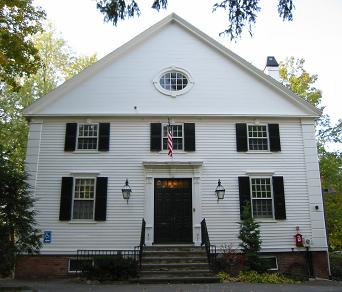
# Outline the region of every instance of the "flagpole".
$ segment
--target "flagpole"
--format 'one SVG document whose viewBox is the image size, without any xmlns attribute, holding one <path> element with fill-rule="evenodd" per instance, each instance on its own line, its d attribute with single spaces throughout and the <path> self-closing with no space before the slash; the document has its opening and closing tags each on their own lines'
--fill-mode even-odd
<svg viewBox="0 0 342 292">
<path fill-rule="evenodd" d="M 173 159 L 173 135 L 171 126 L 169 117 L 168 118 L 167 136 L 167 142 L 168 156 L 171 156 L 172 161 Z"/>
</svg>

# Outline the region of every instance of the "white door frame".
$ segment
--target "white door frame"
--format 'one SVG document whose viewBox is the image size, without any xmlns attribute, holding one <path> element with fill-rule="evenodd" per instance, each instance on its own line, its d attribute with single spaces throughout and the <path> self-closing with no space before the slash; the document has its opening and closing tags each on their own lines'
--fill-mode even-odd
<svg viewBox="0 0 342 292">
<path fill-rule="evenodd" d="M 192 178 L 192 206 L 193 210 L 192 214 L 193 230 L 193 240 L 195 245 L 198 246 L 201 244 L 200 224 L 202 218 L 201 202 L 200 193 L 201 170 L 203 163 L 202 161 L 144 161 L 143 163 L 145 171 L 145 185 L 144 208 L 144 216 L 146 223 L 146 227 L 145 244 L 148 246 L 152 245 L 154 238 L 154 178 Z"/>
</svg>

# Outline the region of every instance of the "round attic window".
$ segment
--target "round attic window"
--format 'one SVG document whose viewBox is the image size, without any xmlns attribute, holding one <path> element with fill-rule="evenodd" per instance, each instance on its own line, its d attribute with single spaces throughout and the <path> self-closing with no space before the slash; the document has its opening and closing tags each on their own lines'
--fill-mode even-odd
<svg viewBox="0 0 342 292">
<path fill-rule="evenodd" d="M 183 94 L 188 91 L 192 87 L 193 83 L 192 79 L 189 73 L 182 69 L 173 67 L 171 67 L 162 71 L 154 80 L 154 84 L 158 90 L 164 94 L 168 95 L 175 96 Z"/>
</svg>

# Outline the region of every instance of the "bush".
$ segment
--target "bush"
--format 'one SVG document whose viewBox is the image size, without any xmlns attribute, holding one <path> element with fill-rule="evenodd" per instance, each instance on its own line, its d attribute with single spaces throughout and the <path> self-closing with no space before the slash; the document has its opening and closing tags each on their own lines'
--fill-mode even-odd
<svg viewBox="0 0 342 292">
<path fill-rule="evenodd" d="M 254 219 L 251 212 L 251 204 L 248 202 L 244 204 L 243 209 L 242 216 L 242 220 L 240 224 L 240 230 L 238 238 L 242 241 L 239 245 L 244 256 L 245 261 L 245 265 L 248 270 L 253 270 L 257 271 L 262 272 L 266 271 L 265 267 L 262 260 L 261 260 L 259 252 L 261 248 L 262 241 L 260 237 L 260 232 L 259 225 Z"/>
<path fill-rule="evenodd" d="M 293 284 L 297 283 L 297 282 L 278 273 L 258 273 L 255 271 L 241 271 L 238 276 L 234 277 L 224 272 L 222 272 L 218 273 L 219 278 L 224 281 L 246 282 L 251 283 L 262 283 L 283 284 Z"/>
<path fill-rule="evenodd" d="M 125 258 L 120 255 L 116 255 L 114 256 L 100 256 L 95 258 L 93 264 L 85 264 L 81 269 L 84 276 L 89 279 L 96 279 L 101 281 L 108 280 L 125 280 L 129 278 L 136 277 L 137 275 L 137 265 L 133 258 Z"/>
<path fill-rule="evenodd" d="M 216 271 L 221 271 L 229 273 L 231 275 L 238 275 L 241 270 L 243 269 L 244 263 L 244 255 L 238 249 L 234 249 L 232 248 L 232 244 L 227 244 L 229 245 L 224 245 L 222 248 L 222 254 L 220 254 L 217 258 L 215 267 Z"/>
<path fill-rule="evenodd" d="M 331 253 L 330 256 L 330 260 L 331 272 L 333 279 L 338 280 L 342 280 L 342 253 Z"/>
</svg>

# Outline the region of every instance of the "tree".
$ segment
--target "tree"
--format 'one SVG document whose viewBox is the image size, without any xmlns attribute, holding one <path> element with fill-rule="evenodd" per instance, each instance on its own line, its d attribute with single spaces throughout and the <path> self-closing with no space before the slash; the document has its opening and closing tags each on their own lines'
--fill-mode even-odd
<svg viewBox="0 0 342 292">
<path fill-rule="evenodd" d="M 327 229 L 329 242 L 329 249 L 332 251 L 342 251 L 342 194 L 325 194 L 324 197 L 324 203 L 326 218 Z"/>
<path fill-rule="evenodd" d="M 263 270 L 259 253 L 261 246 L 262 240 L 261 242 L 260 235 L 259 224 L 253 219 L 251 212 L 251 206 L 249 202 L 243 206 L 242 221 L 240 224 L 240 228 L 239 237 L 238 237 L 241 241 L 240 246 L 245 257 L 245 262 L 248 268 L 254 270 L 259 271 Z"/>
<path fill-rule="evenodd" d="M 316 123 L 316 137 L 320 162 L 320 171 L 323 188 L 333 187 L 342 192 L 342 164 L 341 153 L 338 151 L 329 151 L 329 143 L 342 143 L 342 119 L 339 120 L 336 125 L 331 125 L 330 117 L 323 113 Z M 280 74 L 283 84 L 299 96 L 309 102 L 313 105 L 324 111 L 324 107 L 321 106 L 322 92 L 314 86 L 319 76 L 310 74 L 304 69 L 305 61 L 306 60 L 302 59 L 295 60 L 295 57 L 289 57 L 285 62 L 280 64 Z"/>
<path fill-rule="evenodd" d="M 18 170 L 16 166 L 10 161 L 0 144 L 0 259 L 0 275 L 8 276 L 13 268 L 15 261 L 15 257 L 17 253 L 32 253 L 38 251 L 41 245 L 41 235 L 39 230 L 35 227 L 36 223 L 34 218 L 36 212 L 32 209 L 33 205 L 33 200 L 30 195 L 29 188 L 26 182 L 27 177 L 25 173 Z"/>
<path fill-rule="evenodd" d="M 225 35 L 229 36 L 231 40 L 240 37 L 246 25 L 248 26 L 248 31 L 252 36 L 252 29 L 256 22 L 257 15 L 260 11 L 259 0 L 224 0 L 218 2 L 213 5 L 213 13 L 217 10 L 222 9 L 226 11 L 229 25 L 220 35 Z M 134 0 L 96 0 L 97 4 L 97 8 L 104 16 L 104 20 L 107 22 L 111 22 L 116 26 L 119 20 L 124 20 L 135 16 L 139 16 L 141 13 L 138 3 Z M 278 14 L 284 20 L 292 21 L 293 17 L 293 12 L 294 8 L 293 0 L 278 0 Z M 161 9 L 166 9 L 168 4 L 168 0 L 151 0 L 152 8 L 158 11 Z"/>
<path fill-rule="evenodd" d="M 5 82 L 17 90 L 19 83 L 18 78 L 32 74 L 36 72 L 39 66 L 39 58 L 37 49 L 36 49 L 31 37 L 42 29 L 41 22 L 45 17 L 45 12 L 39 8 L 32 5 L 32 0 L 0 0 L 0 85 L 0 90 Z"/>
<path fill-rule="evenodd" d="M 331 188 L 336 190 L 341 194 L 325 194 L 323 198 L 324 202 L 326 222 L 329 242 L 329 249 L 333 251 L 342 249 L 342 195 L 342 154 L 338 151 L 329 151 L 329 143 L 333 142 L 338 143 L 342 143 L 342 121 L 341 119 L 332 127 L 329 115 L 322 114 L 316 123 L 316 135 L 319 158 L 320 172 L 322 188 Z M 314 87 L 314 84 L 317 80 L 317 75 L 311 75 L 304 69 L 305 59 L 296 60 L 293 56 L 280 65 L 280 75 L 284 85 L 291 89 L 296 94 L 323 111 L 324 109 L 321 105 L 322 94 L 320 90 Z"/>
<path fill-rule="evenodd" d="M 51 24 L 47 26 L 47 31 L 36 34 L 33 39 L 34 44 L 40 59 L 40 66 L 35 74 L 22 78 L 22 86 L 18 92 L 14 92 L 12 86 L 8 85 L 4 85 L 0 99 L 0 140 L 2 145 L 7 152 L 9 158 L 19 169 L 24 170 L 24 163 L 28 130 L 28 126 L 23 114 L 23 109 L 29 105 L 35 100 L 51 91 L 67 79 L 78 73 L 88 66 L 96 61 L 96 55 L 89 56 L 77 56 L 60 36 L 58 36 Z"/>
</svg>

